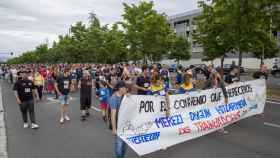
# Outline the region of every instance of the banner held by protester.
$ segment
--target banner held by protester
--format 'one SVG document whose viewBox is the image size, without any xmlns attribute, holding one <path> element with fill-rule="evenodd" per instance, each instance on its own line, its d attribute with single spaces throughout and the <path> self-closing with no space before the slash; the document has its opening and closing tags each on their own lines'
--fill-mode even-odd
<svg viewBox="0 0 280 158">
<path fill-rule="evenodd" d="M 122 138 L 138 155 L 143 155 L 193 139 L 211 133 L 242 119 L 255 115 L 263 113 L 266 97 L 266 87 L 265 80 L 252 80 L 254 81 L 241 82 L 233 84 L 227 87 L 227 91 L 229 96 L 229 100 L 228 104 L 225 104 L 221 89 L 217 88 L 190 93 L 189 95 L 170 95 L 170 101 L 171 113 L 169 117 L 167 117 L 165 112 L 166 102 L 164 97 L 158 96 L 146 96 L 134 95 L 124 98 L 119 112 L 118 127 L 118 136 Z"/>
</svg>

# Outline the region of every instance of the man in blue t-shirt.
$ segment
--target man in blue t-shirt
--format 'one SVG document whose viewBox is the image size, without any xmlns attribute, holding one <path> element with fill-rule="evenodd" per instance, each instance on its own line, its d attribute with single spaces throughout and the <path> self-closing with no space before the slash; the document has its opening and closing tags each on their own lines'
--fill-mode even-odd
<svg viewBox="0 0 280 158">
<path fill-rule="evenodd" d="M 116 136 L 115 141 L 115 150 L 116 158 L 124 158 L 127 147 L 127 146 L 123 140 L 117 136 L 117 126 L 118 114 L 123 96 L 127 93 L 127 89 L 126 84 L 122 81 L 121 81 L 117 83 L 115 89 L 116 90 L 114 94 L 110 97 L 109 102 L 109 104 L 111 109 L 111 113 L 112 131 L 113 135 Z"/>
</svg>

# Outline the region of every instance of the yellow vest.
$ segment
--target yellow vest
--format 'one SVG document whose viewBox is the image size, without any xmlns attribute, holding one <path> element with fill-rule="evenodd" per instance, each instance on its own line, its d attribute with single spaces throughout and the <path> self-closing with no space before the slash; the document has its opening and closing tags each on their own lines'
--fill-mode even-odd
<svg viewBox="0 0 280 158">
<path fill-rule="evenodd" d="M 44 83 L 44 77 L 43 79 L 42 75 L 36 75 L 34 78 L 34 85 L 38 86 L 42 86 Z"/>
</svg>

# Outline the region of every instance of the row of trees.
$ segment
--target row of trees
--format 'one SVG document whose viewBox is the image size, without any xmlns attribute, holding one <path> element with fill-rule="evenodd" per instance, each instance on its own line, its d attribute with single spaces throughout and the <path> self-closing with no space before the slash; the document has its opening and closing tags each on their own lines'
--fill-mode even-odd
<svg viewBox="0 0 280 158">
<path fill-rule="evenodd" d="M 206 60 L 212 60 L 216 58 L 221 58 L 222 64 L 223 66 L 223 61 L 226 56 L 226 53 L 232 52 L 233 53 L 239 54 L 239 66 L 241 66 L 242 60 L 242 55 L 245 53 L 252 53 L 263 62 L 263 59 L 275 57 L 278 52 L 279 54 L 279 47 L 276 40 L 272 34 L 273 30 L 280 30 L 280 0 L 216 0 L 208 1 L 202 0 L 198 3 L 203 9 L 203 13 L 197 20 L 198 29 L 195 37 L 204 49 L 204 55 L 206 56 Z"/>
<path fill-rule="evenodd" d="M 153 2 L 143 2 L 138 5 L 130 5 L 123 3 L 124 7 L 123 20 L 114 24 L 110 27 L 107 25 L 102 25 L 97 17 L 94 13 L 90 13 L 89 18 L 89 24 L 87 25 L 81 22 L 78 22 L 70 28 L 68 34 L 59 36 L 57 41 L 53 42 L 52 46 L 49 49 L 48 44 L 42 44 L 35 48 L 35 50 L 26 52 L 16 58 L 11 59 L 8 63 L 57 63 L 61 62 L 76 63 L 84 62 L 103 63 L 114 63 L 126 61 L 136 61 L 143 60 L 144 62 L 148 61 L 158 61 L 165 57 L 178 60 L 186 60 L 190 58 L 190 46 L 187 40 L 181 37 L 177 37 L 171 29 L 169 25 L 165 14 L 160 14 L 153 9 L 154 5 Z"/>
<path fill-rule="evenodd" d="M 124 7 L 123 20 L 111 25 L 101 25 L 99 20 L 94 13 L 90 13 L 88 25 L 78 22 L 70 28 L 68 35 L 60 35 L 50 48 L 45 44 L 38 45 L 35 50 L 27 52 L 20 56 L 9 61 L 9 63 L 54 63 L 65 62 L 74 63 L 83 62 L 106 63 L 114 63 L 126 61 L 159 61 L 164 57 L 177 60 L 188 60 L 190 57 L 190 44 L 185 38 L 177 37 L 169 25 L 165 14 L 160 14 L 153 9 L 154 5 L 153 2 L 141 2 L 137 5 L 123 3 Z M 197 29 L 194 37 L 203 47 L 204 51 L 205 60 L 211 60 L 221 58 L 221 66 L 228 52 L 234 53 L 239 55 L 239 66 L 241 66 L 243 54 L 252 53 L 258 58 L 262 59 L 275 57 L 279 50 L 276 39 L 272 35 L 273 30 L 280 30 L 280 0 L 200 0 L 199 5 L 203 10 L 202 15 L 197 18 Z"/>
</svg>

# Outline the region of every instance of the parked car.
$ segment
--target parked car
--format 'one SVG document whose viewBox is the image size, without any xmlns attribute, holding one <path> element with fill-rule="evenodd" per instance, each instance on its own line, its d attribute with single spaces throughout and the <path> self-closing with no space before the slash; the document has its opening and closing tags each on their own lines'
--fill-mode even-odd
<svg viewBox="0 0 280 158">
<path fill-rule="evenodd" d="M 194 69 L 196 73 L 200 74 L 205 73 L 203 72 L 207 69 L 207 65 L 203 64 L 195 64 L 191 65 L 188 67 Z"/>
<path fill-rule="evenodd" d="M 272 68 L 271 74 L 275 77 L 278 78 L 280 78 L 280 66 L 277 64 L 275 64 Z"/>
<path fill-rule="evenodd" d="M 224 74 L 229 74 L 232 68 L 232 64 L 224 64 L 223 69 Z M 245 72 L 244 67 L 240 67 L 240 73 L 244 73 Z M 222 70 L 220 66 L 216 67 L 217 70 L 220 71 Z"/>
</svg>

